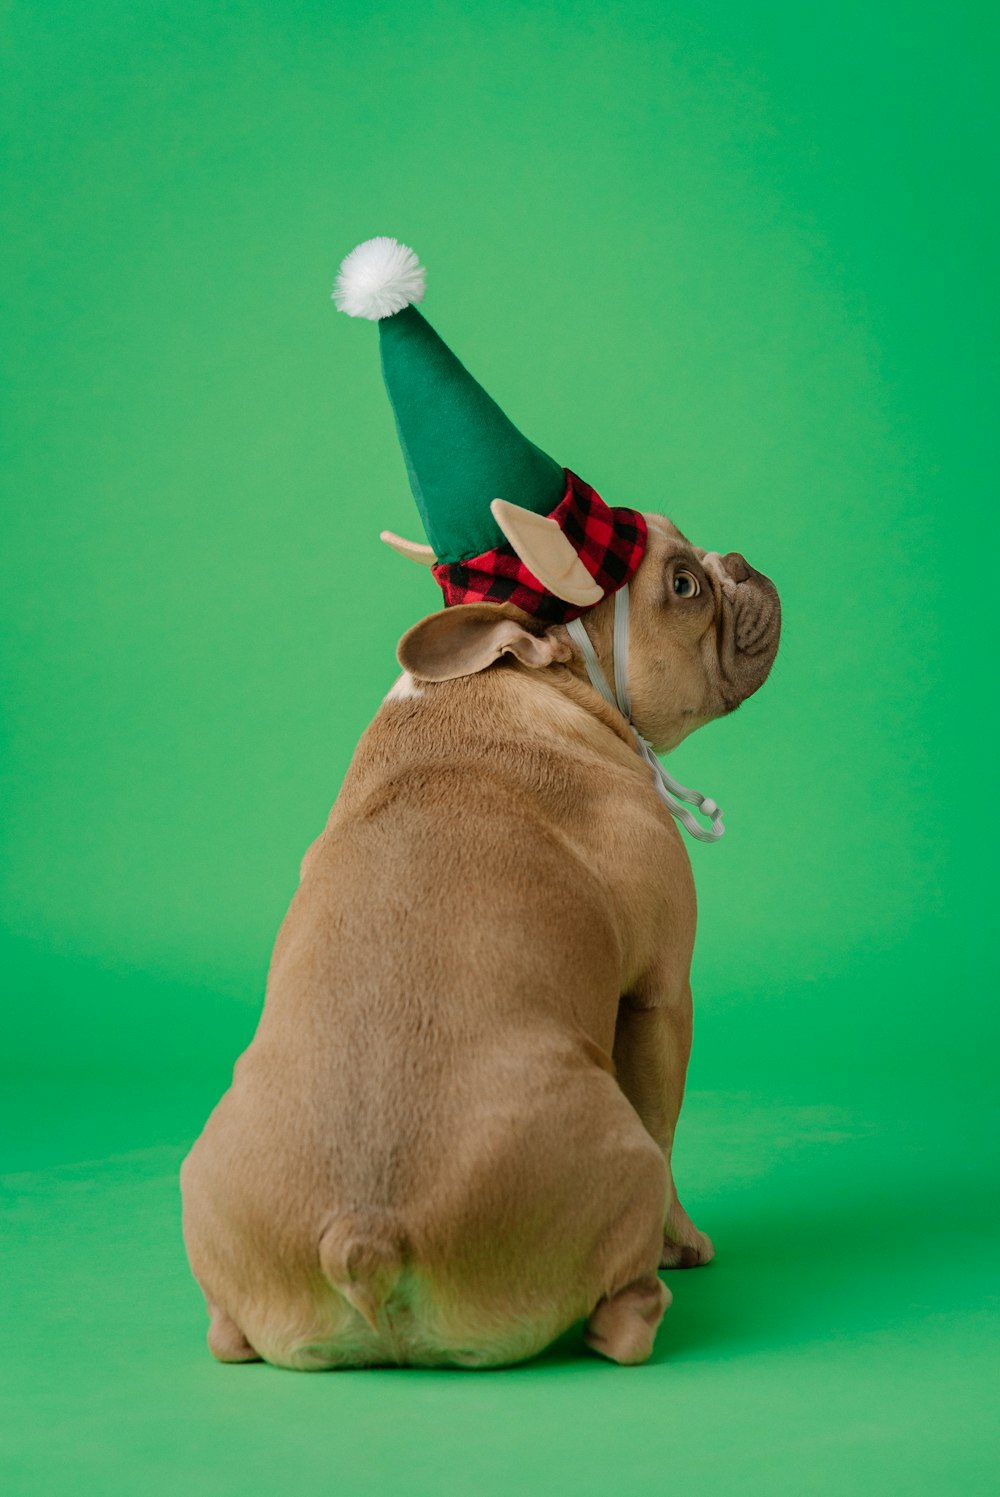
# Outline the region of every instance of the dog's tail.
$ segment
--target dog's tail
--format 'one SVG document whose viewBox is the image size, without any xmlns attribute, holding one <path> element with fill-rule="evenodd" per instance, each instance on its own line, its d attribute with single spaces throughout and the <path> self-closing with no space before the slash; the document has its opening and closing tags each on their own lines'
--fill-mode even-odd
<svg viewBox="0 0 1000 1497">
<path fill-rule="evenodd" d="M 375 1332 L 379 1330 L 379 1313 L 395 1285 L 403 1268 L 406 1245 L 404 1234 L 389 1212 L 342 1212 L 331 1219 L 319 1241 L 320 1266 L 329 1283 L 348 1300 Z"/>
</svg>

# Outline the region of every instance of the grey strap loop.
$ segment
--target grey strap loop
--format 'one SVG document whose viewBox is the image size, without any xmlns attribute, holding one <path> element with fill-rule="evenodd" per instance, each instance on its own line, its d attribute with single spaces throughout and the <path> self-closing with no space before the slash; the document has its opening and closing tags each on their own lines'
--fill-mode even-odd
<svg viewBox="0 0 1000 1497">
<path fill-rule="evenodd" d="M 591 683 L 611 706 L 620 710 L 614 693 L 609 686 L 590 638 L 580 619 L 575 619 L 567 625 L 567 630 L 582 652 L 587 673 Z"/>
<path fill-rule="evenodd" d="M 630 597 L 627 583 L 615 595 L 613 634 L 613 665 L 615 692 L 619 708 L 631 725 L 631 702 L 627 681 L 627 673 L 630 637 Z"/>
<path fill-rule="evenodd" d="M 631 705 L 627 682 L 629 639 L 629 592 L 627 585 L 618 590 L 615 596 L 613 636 L 613 658 L 615 690 L 611 689 L 585 627 L 579 618 L 566 625 L 568 632 L 581 651 L 590 682 L 607 702 L 622 713 L 632 730 L 641 756 L 650 767 L 656 791 L 670 812 L 695 839 L 705 842 L 717 842 L 724 834 L 723 813 L 714 801 L 695 790 L 684 786 L 670 776 L 660 763 L 648 740 L 640 734 L 631 720 Z M 682 802 L 686 802 L 710 818 L 712 824 L 706 828 L 700 824 Z"/>
</svg>

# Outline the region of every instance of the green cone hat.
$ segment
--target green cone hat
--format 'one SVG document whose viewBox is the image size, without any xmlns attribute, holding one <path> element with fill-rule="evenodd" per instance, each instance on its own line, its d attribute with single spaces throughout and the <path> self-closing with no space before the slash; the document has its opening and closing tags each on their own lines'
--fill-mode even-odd
<svg viewBox="0 0 1000 1497">
<path fill-rule="evenodd" d="M 566 487 L 566 473 L 551 457 L 525 438 L 445 344 L 413 304 L 423 297 L 424 271 L 411 250 L 383 236 L 361 244 L 344 259 L 333 297 L 342 312 L 379 321 L 382 370 L 393 411 L 411 488 L 431 547 L 439 562 L 453 562 L 477 556 L 503 543 L 505 538 L 491 511 L 491 502 L 499 497 L 541 515 L 549 515 L 561 501 Z"/>
</svg>

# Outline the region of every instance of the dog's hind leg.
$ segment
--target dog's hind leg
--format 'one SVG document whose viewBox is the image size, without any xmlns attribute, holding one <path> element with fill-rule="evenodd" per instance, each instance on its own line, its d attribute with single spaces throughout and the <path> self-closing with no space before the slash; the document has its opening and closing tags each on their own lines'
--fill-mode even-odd
<svg viewBox="0 0 1000 1497">
<path fill-rule="evenodd" d="M 261 1359 L 232 1318 L 220 1307 L 209 1302 L 207 1306 L 211 1321 L 208 1333 L 208 1343 L 210 1351 L 217 1360 L 228 1363 L 256 1361 Z"/>
<path fill-rule="evenodd" d="M 671 1293 L 655 1274 L 647 1274 L 634 1281 L 623 1289 L 599 1303 L 588 1320 L 584 1335 L 586 1343 L 596 1352 L 622 1365 L 635 1365 L 647 1361 L 652 1350 L 656 1332 L 665 1311 L 671 1301 Z"/>
</svg>

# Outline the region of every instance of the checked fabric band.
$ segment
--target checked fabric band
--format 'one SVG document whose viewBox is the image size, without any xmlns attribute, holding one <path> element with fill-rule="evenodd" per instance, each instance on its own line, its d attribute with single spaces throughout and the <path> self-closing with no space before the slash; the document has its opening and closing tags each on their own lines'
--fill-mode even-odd
<svg viewBox="0 0 1000 1497">
<path fill-rule="evenodd" d="M 607 595 L 618 591 L 634 577 L 647 543 L 647 525 L 641 513 L 625 507 L 610 508 L 591 487 L 566 468 L 566 489 L 562 500 L 549 516 L 559 524 L 590 574 Z M 506 542 L 480 555 L 451 563 L 436 563 L 432 569 L 448 606 L 475 602 L 510 603 L 548 623 L 567 623 L 586 610 L 554 597 L 528 571 L 510 544 Z"/>
</svg>

